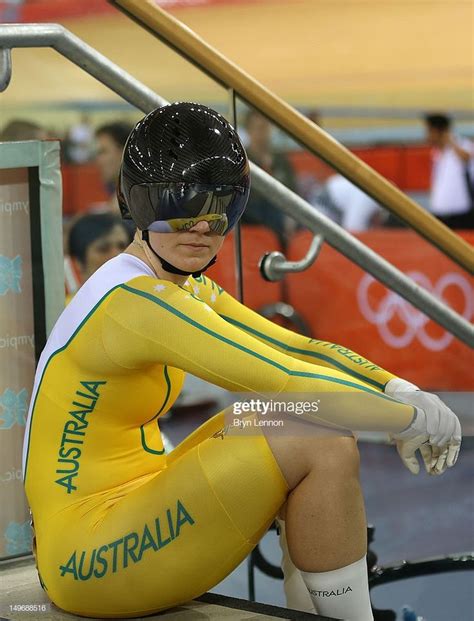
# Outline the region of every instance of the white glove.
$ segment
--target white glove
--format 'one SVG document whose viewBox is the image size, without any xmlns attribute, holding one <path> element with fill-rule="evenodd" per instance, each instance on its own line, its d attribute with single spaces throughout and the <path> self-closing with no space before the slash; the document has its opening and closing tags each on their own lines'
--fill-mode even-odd
<svg viewBox="0 0 474 621">
<path fill-rule="evenodd" d="M 415 453 L 419 448 L 425 465 L 426 471 L 431 474 L 442 474 L 447 468 L 455 465 L 460 450 L 462 434 L 460 423 L 456 415 L 435 395 L 420 390 L 414 385 L 399 378 L 394 378 L 386 384 L 384 392 L 401 402 L 409 404 L 416 408 L 416 416 L 409 428 L 401 432 L 390 435 L 396 442 L 398 453 L 406 466 L 414 475 L 419 473 L 419 463 Z"/>
</svg>

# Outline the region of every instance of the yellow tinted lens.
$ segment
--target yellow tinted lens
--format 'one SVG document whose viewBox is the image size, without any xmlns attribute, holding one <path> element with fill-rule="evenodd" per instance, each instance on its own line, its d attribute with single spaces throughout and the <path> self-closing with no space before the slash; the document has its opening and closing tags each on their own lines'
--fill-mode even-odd
<svg viewBox="0 0 474 621">
<path fill-rule="evenodd" d="M 212 231 L 217 232 L 221 230 L 225 231 L 227 227 L 227 218 L 225 214 L 220 214 L 213 213 L 191 218 L 182 218 L 166 220 L 173 232 L 189 230 L 201 221 L 205 221 L 209 223 L 209 226 Z"/>
</svg>

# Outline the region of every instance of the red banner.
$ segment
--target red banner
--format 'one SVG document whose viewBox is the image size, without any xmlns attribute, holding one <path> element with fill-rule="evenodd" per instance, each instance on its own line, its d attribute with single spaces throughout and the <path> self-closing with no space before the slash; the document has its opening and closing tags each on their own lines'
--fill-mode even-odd
<svg viewBox="0 0 474 621">
<path fill-rule="evenodd" d="M 52 22 L 64 19 L 83 17 L 117 12 L 117 9 L 105 0 L 89 0 L 85 2 L 78 2 L 74 0 L 25 0 L 17 2 L 0 1 L 0 23 L 31 23 Z M 166 10 L 171 10 L 185 8 L 196 8 L 212 6 L 223 6 L 237 4 L 274 1 L 276 0 L 156 0 L 156 4 Z"/>
<path fill-rule="evenodd" d="M 22 2 L 0 2 L 0 21 L 8 23 L 30 23 L 53 22 L 64 19 L 111 13 L 116 12 L 116 9 L 105 0 L 88 0 L 88 2 L 76 2 L 72 0 L 25 0 Z"/>
<path fill-rule="evenodd" d="M 325 243 L 320 256 L 310 270 L 288 277 L 291 302 L 310 324 L 315 337 L 342 344 L 365 356 L 386 369 L 426 389 L 451 390 L 474 390 L 474 354 L 472 350 L 403 299 L 383 286 Z M 395 231 L 381 230 L 360 234 L 358 238 L 435 296 L 448 304 L 468 321 L 474 318 L 474 279 L 416 234 L 405 230 Z M 290 258 L 294 260 L 302 258 L 310 244 L 311 234 L 301 232 L 291 243 Z M 474 232 L 463 232 L 463 237 L 474 245 Z"/>
<path fill-rule="evenodd" d="M 222 6 L 238 4 L 252 4 L 275 1 L 276 0 L 155 0 L 155 3 L 159 6 L 164 9 L 187 8 L 209 6 Z"/>
</svg>

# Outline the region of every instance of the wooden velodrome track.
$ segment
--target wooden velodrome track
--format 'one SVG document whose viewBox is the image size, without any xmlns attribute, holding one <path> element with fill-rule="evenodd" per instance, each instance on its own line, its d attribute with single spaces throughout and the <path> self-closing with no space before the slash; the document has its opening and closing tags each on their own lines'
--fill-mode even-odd
<svg viewBox="0 0 474 621">
<path fill-rule="evenodd" d="M 359 106 L 416 107 L 424 109 L 473 108 L 474 45 L 473 28 L 474 4 L 469 0 L 251 0 L 241 2 L 234 0 L 230 5 L 174 9 L 173 13 L 206 40 L 279 95 L 294 104 L 308 106 Z M 202 74 L 124 16 L 118 13 L 63 21 L 64 26 L 109 57 L 169 100 L 194 99 L 206 102 L 224 101 L 226 93 Z M 10 88 L 0 97 L 8 116 L 16 105 L 56 101 L 115 100 L 113 94 L 51 50 L 15 50 L 13 57 L 14 74 Z"/>
</svg>

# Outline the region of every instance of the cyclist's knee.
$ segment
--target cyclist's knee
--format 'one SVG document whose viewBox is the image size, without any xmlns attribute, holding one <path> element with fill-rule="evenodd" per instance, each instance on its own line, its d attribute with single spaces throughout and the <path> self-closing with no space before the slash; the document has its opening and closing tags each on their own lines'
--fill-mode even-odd
<svg viewBox="0 0 474 621">
<path fill-rule="evenodd" d="M 310 457 L 312 468 L 321 475 L 328 476 L 332 478 L 346 478 L 349 476 L 359 476 L 360 462 L 360 457 L 359 452 L 355 438 L 351 436 L 320 439 L 315 442 Z"/>
<path fill-rule="evenodd" d="M 294 489 L 308 474 L 315 473 L 321 477 L 328 477 L 332 480 L 343 478 L 358 476 L 360 461 L 356 440 L 351 436 L 333 436 L 323 437 L 316 435 L 307 437 L 299 436 L 268 436 L 267 440 L 290 489 Z"/>
</svg>

